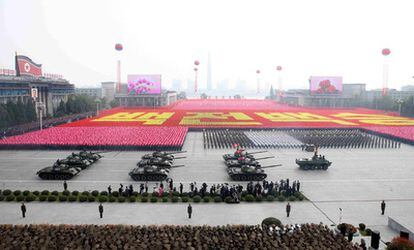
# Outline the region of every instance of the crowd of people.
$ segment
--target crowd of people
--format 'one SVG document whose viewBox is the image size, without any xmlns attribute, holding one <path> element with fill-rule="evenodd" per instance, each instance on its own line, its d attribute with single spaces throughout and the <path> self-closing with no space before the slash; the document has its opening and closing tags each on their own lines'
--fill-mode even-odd
<svg viewBox="0 0 414 250">
<path fill-rule="evenodd" d="M 350 243 L 341 235 L 337 235 L 326 226 L 319 224 L 304 224 L 294 230 L 288 230 L 286 234 L 269 233 L 258 226 L 237 225 L 217 226 L 143 226 L 121 225 L 5 225 L 0 225 L 0 249 L 7 249 L 359 249 L 357 245 Z"/>
<path fill-rule="evenodd" d="M 401 141 L 395 139 L 366 132 L 359 129 L 310 129 L 258 130 L 239 130 L 217 129 L 204 129 L 203 136 L 204 148 L 210 149 L 233 148 L 235 144 L 239 145 L 244 148 L 300 148 L 305 144 L 313 144 L 325 148 L 399 148 L 401 145 Z"/>
<path fill-rule="evenodd" d="M 91 117 L 97 113 L 93 111 L 94 112 L 88 112 L 86 113 L 69 115 L 55 118 L 44 119 L 42 122 L 42 127 L 45 128 L 53 127 L 58 125 Z M 1 134 L 2 138 L 6 138 L 11 136 L 18 135 L 32 131 L 38 130 L 40 127 L 39 121 L 35 121 L 37 122 L 33 122 L 9 127 L 2 129 Z"/>
</svg>

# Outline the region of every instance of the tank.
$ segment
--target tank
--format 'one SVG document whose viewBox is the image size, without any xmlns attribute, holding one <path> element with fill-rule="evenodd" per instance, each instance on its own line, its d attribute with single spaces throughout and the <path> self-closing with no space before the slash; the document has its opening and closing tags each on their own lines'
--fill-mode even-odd
<svg viewBox="0 0 414 250">
<path fill-rule="evenodd" d="M 296 159 L 296 164 L 298 164 L 300 169 L 309 170 L 314 170 L 318 169 L 327 170 L 332 163 L 326 159 L 325 160 L 325 156 L 317 155 L 317 152 L 315 152 L 314 156 L 311 158 L 304 158 Z"/>
<path fill-rule="evenodd" d="M 259 164 L 258 160 L 274 158 L 273 156 L 271 157 L 264 157 L 255 159 L 243 157 L 238 158 L 240 159 L 234 160 L 229 160 L 225 161 L 226 166 L 229 167 L 240 167 L 244 165 L 257 166 L 261 167 L 260 166 L 260 162 Z"/>
<path fill-rule="evenodd" d="M 83 160 L 87 160 L 92 162 L 93 163 L 97 161 L 103 157 L 101 154 L 103 152 L 94 152 L 88 151 L 90 152 L 84 151 L 80 151 L 77 155 Z"/>
<path fill-rule="evenodd" d="M 257 167 L 246 165 L 244 165 L 239 168 L 233 167 L 232 167 L 228 169 L 228 173 L 231 179 L 235 181 L 260 181 L 264 180 L 267 176 L 267 175 L 263 169 L 272 167 L 281 166 L 279 165 L 271 165 L 263 167 Z"/>
<path fill-rule="evenodd" d="M 173 166 L 173 162 L 168 160 L 165 160 L 161 158 L 157 157 L 157 158 L 146 159 L 140 160 L 137 164 L 138 167 L 142 167 L 150 165 L 153 165 L 164 168 L 170 168 Z"/>
<path fill-rule="evenodd" d="M 48 180 L 68 180 L 72 178 L 81 172 L 82 169 L 78 167 L 70 166 L 66 164 L 58 162 L 57 162 L 52 166 L 44 168 L 37 172 L 37 174 L 41 179 Z"/>
<path fill-rule="evenodd" d="M 88 160 L 83 160 L 78 156 L 69 155 L 66 159 L 58 160 L 54 163 L 56 164 L 57 163 L 66 164 L 72 167 L 77 167 L 82 169 L 82 170 L 87 168 L 88 167 L 92 164 L 92 162 Z"/>
<path fill-rule="evenodd" d="M 254 154 L 264 153 L 268 151 L 263 151 L 253 152 L 249 153 L 247 152 L 243 149 L 238 149 L 232 154 L 225 154 L 224 153 L 223 158 L 225 161 L 230 160 L 236 160 L 241 157 L 243 157 L 250 158 L 254 160 Z"/>
<path fill-rule="evenodd" d="M 172 161 L 175 159 L 181 159 L 186 157 L 176 157 L 175 154 L 184 153 L 187 151 L 169 152 L 154 151 L 154 152 L 150 154 L 146 154 L 142 156 L 142 159 L 160 158 L 161 158 L 165 160 L 169 160 Z"/>
<path fill-rule="evenodd" d="M 156 166 L 152 165 L 142 167 L 134 168 L 129 174 L 132 179 L 136 181 L 164 181 L 168 176 L 169 170 L 167 169 L 160 168 Z"/>
</svg>

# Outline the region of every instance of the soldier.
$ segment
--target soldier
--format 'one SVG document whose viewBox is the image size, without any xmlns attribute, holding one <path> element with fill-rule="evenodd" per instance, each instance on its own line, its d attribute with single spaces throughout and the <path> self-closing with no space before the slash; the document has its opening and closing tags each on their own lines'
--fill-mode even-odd
<svg viewBox="0 0 414 250">
<path fill-rule="evenodd" d="M 288 202 L 286 207 L 287 217 L 289 217 L 291 209 L 291 206 L 289 202 Z"/>
<path fill-rule="evenodd" d="M 111 191 L 112 191 L 111 185 L 109 185 L 108 188 L 108 194 L 111 195 Z"/>
<path fill-rule="evenodd" d="M 381 204 L 381 215 L 384 215 L 386 205 L 384 199 Z"/>
<path fill-rule="evenodd" d="M 66 180 L 64 180 L 63 187 L 64 187 L 64 191 L 66 191 L 68 186 L 67 185 Z"/>
<path fill-rule="evenodd" d="M 100 218 L 103 218 L 103 211 L 104 211 L 102 203 L 101 202 L 98 208 L 100 216 Z"/>
<path fill-rule="evenodd" d="M 192 207 L 190 203 L 187 208 L 188 216 L 189 219 L 191 219 L 192 209 Z"/>
<path fill-rule="evenodd" d="M 22 203 L 21 208 L 22 213 L 22 217 L 25 218 L 26 208 L 26 207 L 24 203 Z"/>
</svg>

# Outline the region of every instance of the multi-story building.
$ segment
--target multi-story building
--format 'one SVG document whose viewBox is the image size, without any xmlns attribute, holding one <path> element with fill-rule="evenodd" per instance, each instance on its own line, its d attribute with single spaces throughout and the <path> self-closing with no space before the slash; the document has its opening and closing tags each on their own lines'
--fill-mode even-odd
<svg viewBox="0 0 414 250">
<path fill-rule="evenodd" d="M 90 96 L 96 98 L 102 98 L 102 88 L 76 88 L 75 91 L 76 94 L 81 95 L 85 95 Z"/>
<path fill-rule="evenodd" d="M 0 75 L 0 103 L 6 103 L 9 101 L 17 102 L 18 101 L 26 102 L 30 98 L 32 98 L 32 89 L 37 89 L 37 94 L 36 103 L 45 107 L 43 110 L 43 115 L 53 115 L 53 114 L 62 99 L 66 103 L 68 96 L 75 93 L 74 85 L 63 79 L 56 79 L 41 77 L 37 77 L 5 75 Z"/>
</svg>

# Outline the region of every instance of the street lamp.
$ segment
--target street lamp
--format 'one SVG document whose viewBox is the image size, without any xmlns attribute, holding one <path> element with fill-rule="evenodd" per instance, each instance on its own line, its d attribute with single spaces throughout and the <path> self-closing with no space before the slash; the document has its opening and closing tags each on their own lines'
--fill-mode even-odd
<svg viewBox="0 0 414 250">
<path fill-rule="evenodd" d="M 401 99 L 397 99 L 396 102 L 399 106 L 398 111 L 399 109 L 399 116 L 401 116 L 401 112 L 402 104 L 405 102 Z"/>
<path fill-rule="evenodd" d="M 198 70 L 197 66 L 199 66 L 200 62 L 197 60 L 195 60 L 194 65 L 195 65 L 194 69 L 195 75 L 194 92 L 196 95 L 198 91 L 197 74 Z"/>
<path fill-rule="evenodd" d="M 101 102 L 101 100 L 99 99 L 95 99 L 96 107 L 96 116 L 100 115 L 99 114 L 99 105 Z"/>
<path fill-rule="evenodd" d="M 43 123 L 42 119 L 44 106 L 43 103 L 41 103 L 39 102 L 37 107 L 39 116 L 39 126 L 41 131 L 43 128 Z"/>
</svg>

